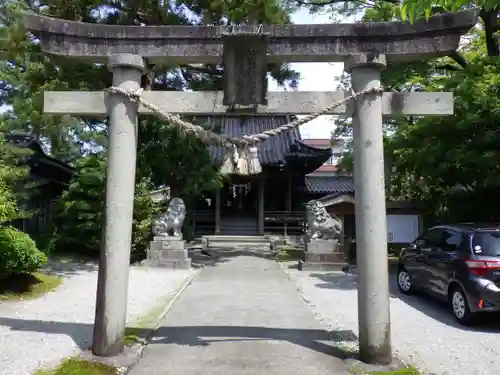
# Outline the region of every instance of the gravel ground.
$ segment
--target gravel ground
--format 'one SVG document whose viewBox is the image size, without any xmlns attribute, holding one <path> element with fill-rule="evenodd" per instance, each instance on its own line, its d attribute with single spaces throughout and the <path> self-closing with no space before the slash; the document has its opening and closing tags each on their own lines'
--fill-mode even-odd
<svg viewBox="0 0 500 375">
<path fill-rule="evenodd" d="M 55 365 L 64 358 L 77 353 L 79 349 L 86 349 L 90 346 L 92 338 L 97 276 L 97 266 L 90 263 L 52 263 L 49 267 L 53 273 L 60 274 L 66 278 L 62 285 L 55 291 L 33 301 L 9 302 L 0 302 L 0 375 L 31 375 L 37 368 Z M 171 293 L 175 293 L 194 271 L 155 269 L 140 267 L 131 267 L 130 274 L 127 321 L 131 322 L 147 314 Z"/>
<path fill-rule="evenodd" d="M 391 281 L 391 309 L 392 341 L 395 354 L 406 362 L 414 364 L 426 374 L 453 375 L 485 375 L 500 374 L 500 322 L 497 315 L 486 317 L 484 324 L 471 328 L 464 327 L 457 324 L 446 305 L 422 295 L 410 296 L 400 295 L 393 275 Z M 342 272 L 301 272 L 294 268 L 293 263 L 283 262 L 283 266 L 313 309 L 334 331 L 357 333 L 357 296 L 355 275 L 347 275 Z M 355 344 L 341 338 L 342 344 L 347 346 Z"/>
</svg>

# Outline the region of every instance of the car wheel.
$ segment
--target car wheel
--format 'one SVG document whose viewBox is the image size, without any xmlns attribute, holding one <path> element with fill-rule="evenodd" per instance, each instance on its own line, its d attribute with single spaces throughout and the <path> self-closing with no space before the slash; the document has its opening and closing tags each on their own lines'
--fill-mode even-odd
<svg viewBox="0 0 500 375">
<path fill-rule="evenodd" d="M 402 293 L 409 294 L 413 292 L 413 287 L 411 278 L 409 274 L 405 269 L 401 267 L 398 271 L 397 276 L 397 283 L 399 288 Z"/>
<path fill-rule="evenodd" d="M 476 315 L 470 311 L 469 305 L 465 295 L 461 288 L 456 285 L 452 290 L 450 294 L 450 303 L 452 311 L 456 319 L 460 324 L 464 325 L 468 325 L 473 323 L 475 319 Z"/>
</svg>

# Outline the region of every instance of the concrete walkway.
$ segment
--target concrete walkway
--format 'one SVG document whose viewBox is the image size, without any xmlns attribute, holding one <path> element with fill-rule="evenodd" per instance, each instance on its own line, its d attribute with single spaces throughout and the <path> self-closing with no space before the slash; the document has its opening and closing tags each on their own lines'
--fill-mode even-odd
<svg viewBox="0 0 500 375">
<path fill-rule="evenodd" d="M 280 267 L 275 261 L 250 256 L 238 256 L 204 268 L 200 274 L 175 303 L 165 318 L 162 327 L 145 350 L 143 357 L 127 374 L 134 375 L 155 375 L 164 374 L 187 375 L 248 375 L 253 374 L 284 375 L 325 374 L 346 375 L 350 374 L 341 360 L 332 355 L 334 350 L 327 334 Z"/>
</svg>

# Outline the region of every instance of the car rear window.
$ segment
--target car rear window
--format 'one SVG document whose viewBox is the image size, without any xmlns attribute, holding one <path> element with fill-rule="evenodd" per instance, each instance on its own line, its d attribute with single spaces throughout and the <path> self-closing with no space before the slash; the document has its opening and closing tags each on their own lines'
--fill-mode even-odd
<svg viewBox="0 0 500 375">
<path fill-rule="evenodd" d="M 500 256 L 500 231 L 494 231 L 488 232 L 477 232 L 473 234 L 472 241 L 472 249 L 474 253 L 478 255 L 493 256 Z"/>
</svg>

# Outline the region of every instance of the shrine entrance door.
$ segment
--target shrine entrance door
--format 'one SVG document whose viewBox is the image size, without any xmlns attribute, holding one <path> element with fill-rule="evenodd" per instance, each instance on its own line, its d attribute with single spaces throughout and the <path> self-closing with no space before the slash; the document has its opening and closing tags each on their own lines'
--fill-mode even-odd
<svg viewBox="0 0 500 375">
<path fill-rule="evenodd" d="M 221 189 L 221 214 L 220 233 L 226 235 L 258 235 L 258 181 L 253 182 L 253 179 L 246 178 L 244 179 L 233 179 Z"/>
</svg>

